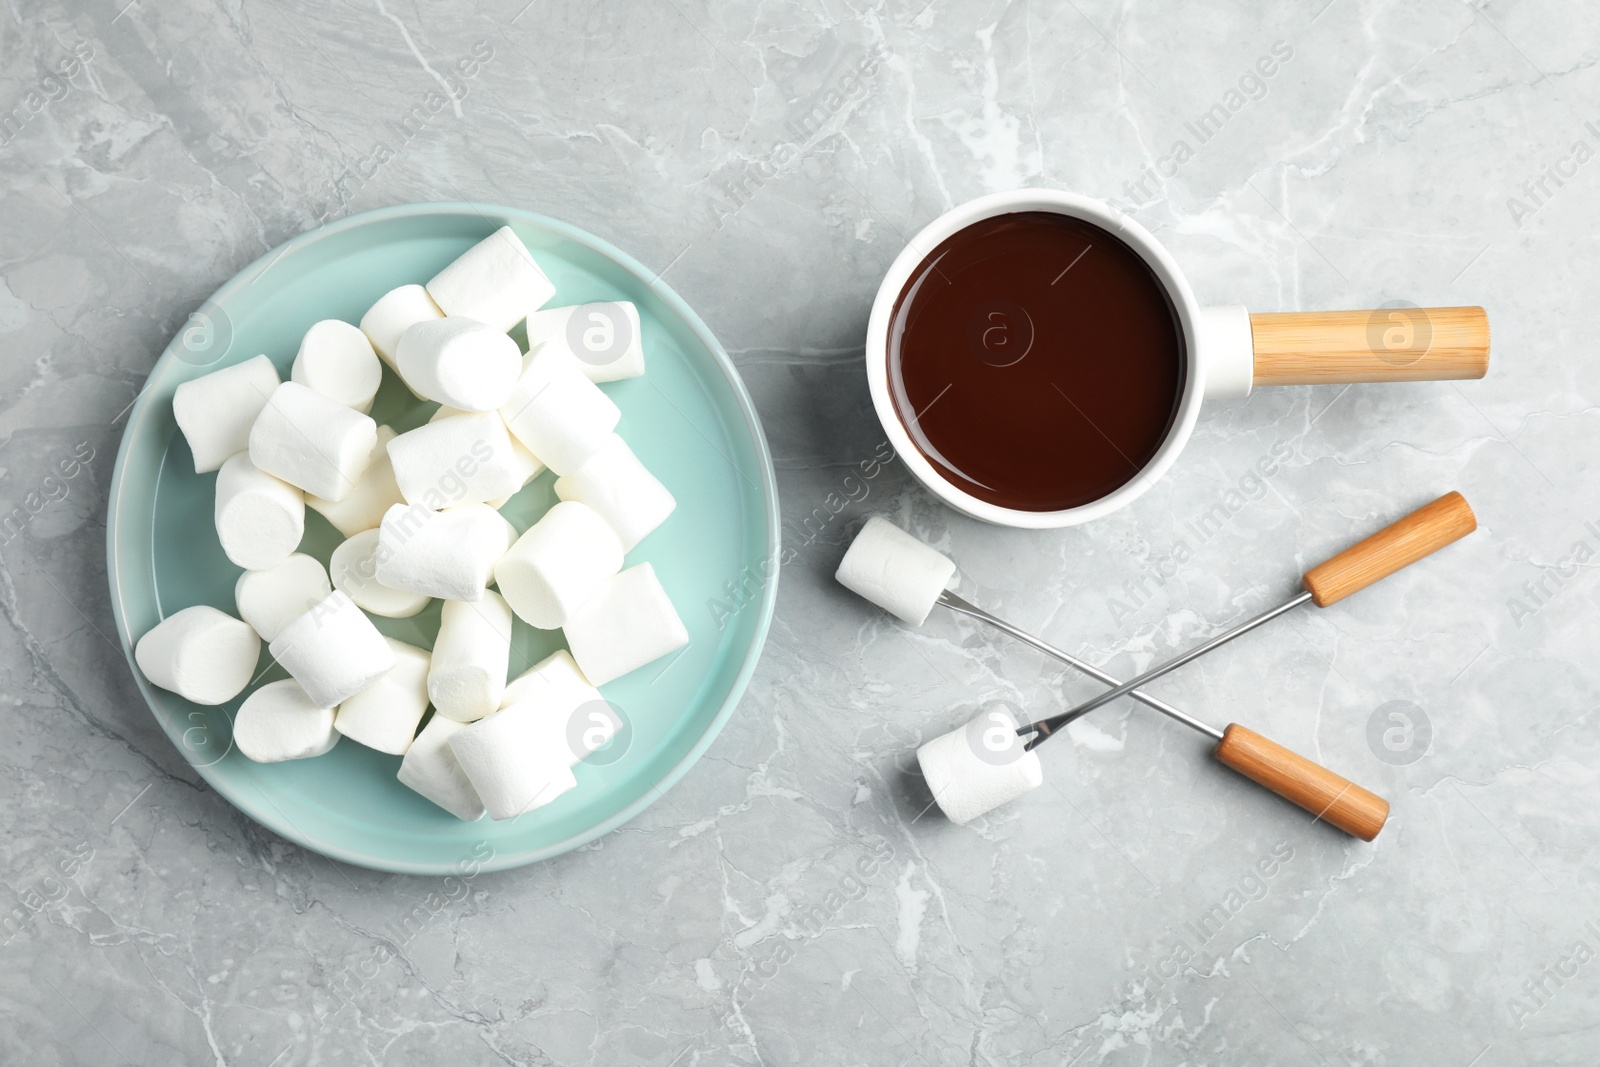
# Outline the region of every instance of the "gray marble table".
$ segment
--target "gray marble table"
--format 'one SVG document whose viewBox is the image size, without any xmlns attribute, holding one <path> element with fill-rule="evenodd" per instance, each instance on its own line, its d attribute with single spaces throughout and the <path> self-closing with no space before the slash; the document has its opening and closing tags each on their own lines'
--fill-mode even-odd
<svg viewBox="0 0 1600 1067">
<path fill-rule="evenodd" d="M 0 668 L 5 676 L 0 815 L 6 918 L 0 946 L 0 1060 L 33 1064 L 1282 1064 L 1591 1064 L 1600 1058 L 1600 829 L 1599 494 L 1600 368 L 1595 361 L 1600 95 L 1595 12 L 1581 3 L 1314 0 L 1299 4 L 774 4 L 222 0 L 12 0 L 0 22 Z M 115 642 L 102 562 L 107 485 L 126 410 L 173 331 L 212 289 L 267 249 L 322 222 L 376 206 L 430 199 L 512 203 L 573 221 L 658 268 L 719 334 L 756 398 L 775 454 L 791 560 L 762 664 L 732 723 L 669 797 L 622 829 L 565 858 L 452 888 L 333 864 L 261 830 L 206 787 L 151 721 Z M 1211 408 L 1170 476 L 1133 507 L 1086 527 L 1037 534 L 981 526 L 938 505 L 895 461 L 860 472 L 880 448 L 860 356 L 875 283 L 911 231 L 967 197 L 1028 184 L 1113 198 L 1167 243 L 1205 301 L 1263 310 L 1483 303 L 1493 319 L 1496 365 L 1484 382 L 1275 389 Z M 1395 813 L 1375 844 L 1346 839 L 1213 764 L 1201 739 L 1125 702 L 1101 710 L 1048 750 L 1047 786 L 965 830 L 923 813 L 909 752 L 994 698 L 1045 709 L 1095 690 L 1025 649 L 949 616 L 910 632 L 838 588 L 831 571 L 864 515 L 883 512 L 959 558 L 968 595 L 1063 646 L 1126 674 L 1288 593 L 1303 566 L 1451 487 L 1476 506 L 1479 533 L 1335 609 L 1303 612 L 1159 683 L 1159 694 L 1216 722 L 1244 721 L 1388 794 Z M 1201 535 L 1188 520 L 1225 500 L 1229 518 Z"/>
</svg>

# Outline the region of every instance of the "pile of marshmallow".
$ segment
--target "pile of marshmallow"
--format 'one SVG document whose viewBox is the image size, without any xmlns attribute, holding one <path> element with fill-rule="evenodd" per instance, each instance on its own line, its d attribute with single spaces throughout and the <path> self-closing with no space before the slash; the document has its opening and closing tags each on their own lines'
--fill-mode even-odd
<svg viewBox="0 0 1600 1067">
<path fill-rule="evenodd" d="M 181 384 L 172 405 L 199 474 L 217 470 L 214 524 L 225 555 L 244 570 L 234 589 L 238 618 L 203 604 L 177 611 L 140 638 L 134 658 L 148 681 L 204 706 L 230 702 L 253 681 L 262 640 L 290 677 L 260 686 L 243 701 L 234 719 L 233 742 L 251 760 L 270 762 L 321 756 L 342 737 L 403 758 L 398 780 L 463 820 L 511 818 L 543 806 L 577 785 L 572 767 L 608 739 L 619 722 L 596 688 L 687 644 L 687 631 L 648 561 L 623 569 L 625 556 L 674 511 L 675 500 L 615 432 L 621 412 L 599 384 L 645 373 L 637 309 L 625 301 L 541 310 L 556 289 L 508 226 L 478 243 L 425 284 L 398 287 L 377 301 L 359 323 L 323 320 L 307 330 L 286 382 L 265 354 Z M 419 397 L 442 405 L 428 423 L 400 435 L 368 416 L 383 375 L 381 360 Z M 562 630 L 568 646 L 508 683 L 513 615 L 540 629 Z M 559 501 L 522 534 L 496 510 L 548 466 Z M 439 633 L 431 651 L 385 637 L 368 616 L 407 618 L 435 599 L 443 600 Z M 326 566 L 298 549 L 309 505 L 345 536 Z M 508 332 L 524 321 L 529 345 L 526 356 Z"/>
</svg>

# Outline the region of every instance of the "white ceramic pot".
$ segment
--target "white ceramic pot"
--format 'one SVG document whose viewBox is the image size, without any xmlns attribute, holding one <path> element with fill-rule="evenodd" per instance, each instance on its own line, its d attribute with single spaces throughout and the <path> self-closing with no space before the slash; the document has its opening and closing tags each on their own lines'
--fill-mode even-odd
<svg viewBox="0 0 1600 1067">
<path fill-rule="evenodd" d="M 1400 303 L 1371 310 L 1250 314 L 1244 306 L 1200 308 L 1178 263 L 1142 225 L 1105 203 L 1085 196 L 1048 189 L 1024 189 L 983 196 L 952 209 L 921 230 L 895 259 L 879 288 L 870 316 L 864 354 L 873 404 L 892 446 L 915 476 L 945 503 L 966 515 L 996 524 L 1025 528 L 1059 528 L 1084 523 L 1131 504 L 1171 467 L 1193 431 L 1203 399 L 1245 398 L 1255 384 L 1313 384 L 1364 381 L 1416 381 L 1483 377 L 1488 365 L 1488 324 L 1483 308 L 1422 308 Z M 1172 426 L 1152 458 L 1132 479 L 1105 496 L 1081 506 L 1057 511 L 1026 511 L 1002 507 L 977 498 L 946 479 L 913 442 L 891 396 L 886 344 L 895 306 L 908 280 L 933 249 L 963 228 L 990 217 L 1020 212 L 1055 212 L 1083 220 L 1112 233 L 1142 257 L 1169 296 L 1183 335 L 1187 373 Z"/>
</svg>

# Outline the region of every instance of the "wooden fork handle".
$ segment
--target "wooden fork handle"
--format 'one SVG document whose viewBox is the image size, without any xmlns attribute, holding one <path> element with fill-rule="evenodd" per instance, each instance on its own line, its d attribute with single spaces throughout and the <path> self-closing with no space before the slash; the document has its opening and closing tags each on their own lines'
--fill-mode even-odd
<svg viewBox="0 0 1600 1067">
<path fill-rule="evenodd" d="M 1230 724 L 1214 751 L 1215 757 L 1222 763 L 1343 831 L 1366 841 L 1372 841 L 1385 825 L 1390 808 L 1386 800 L 1312 761 L 1243 726 Z"/>
</svg>

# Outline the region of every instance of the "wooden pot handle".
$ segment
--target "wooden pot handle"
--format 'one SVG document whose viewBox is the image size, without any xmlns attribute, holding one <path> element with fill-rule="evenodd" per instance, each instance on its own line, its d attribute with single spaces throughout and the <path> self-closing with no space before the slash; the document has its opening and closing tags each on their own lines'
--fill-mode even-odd
<svg viewBox="0 0 1600 1067">
<path fill-rule="evenodd" d="M 1230 724 L 1213 752 L 1218 761 L 1341 830 L 1365 841 L 1372 841 L 1386 823 L 1390 808 L 1387 801 L 1312 761 L 1243 726 Z"/>
<path fill-rule="evenodd" d="M 1486 312 L 1481 306 L 1433 308 L 1397 307 L 1347 311 L 1250 314 L 1253 349 L 1253 379 L 1255 385 L 1282 385 L 1476 379 L 1488 373 L 1490 333 Z"/>
<path fill-rule="evenodd" d="M 1425 557 L 1476 529 L 1476 520 L 1471 508 L 1459 492 L 1452 491 L 1425 505 L 1306 572 L 1303 578 L 1303 587 L 1310 592 L 1317 606 L 1326 607 Z"/>
</svg>

